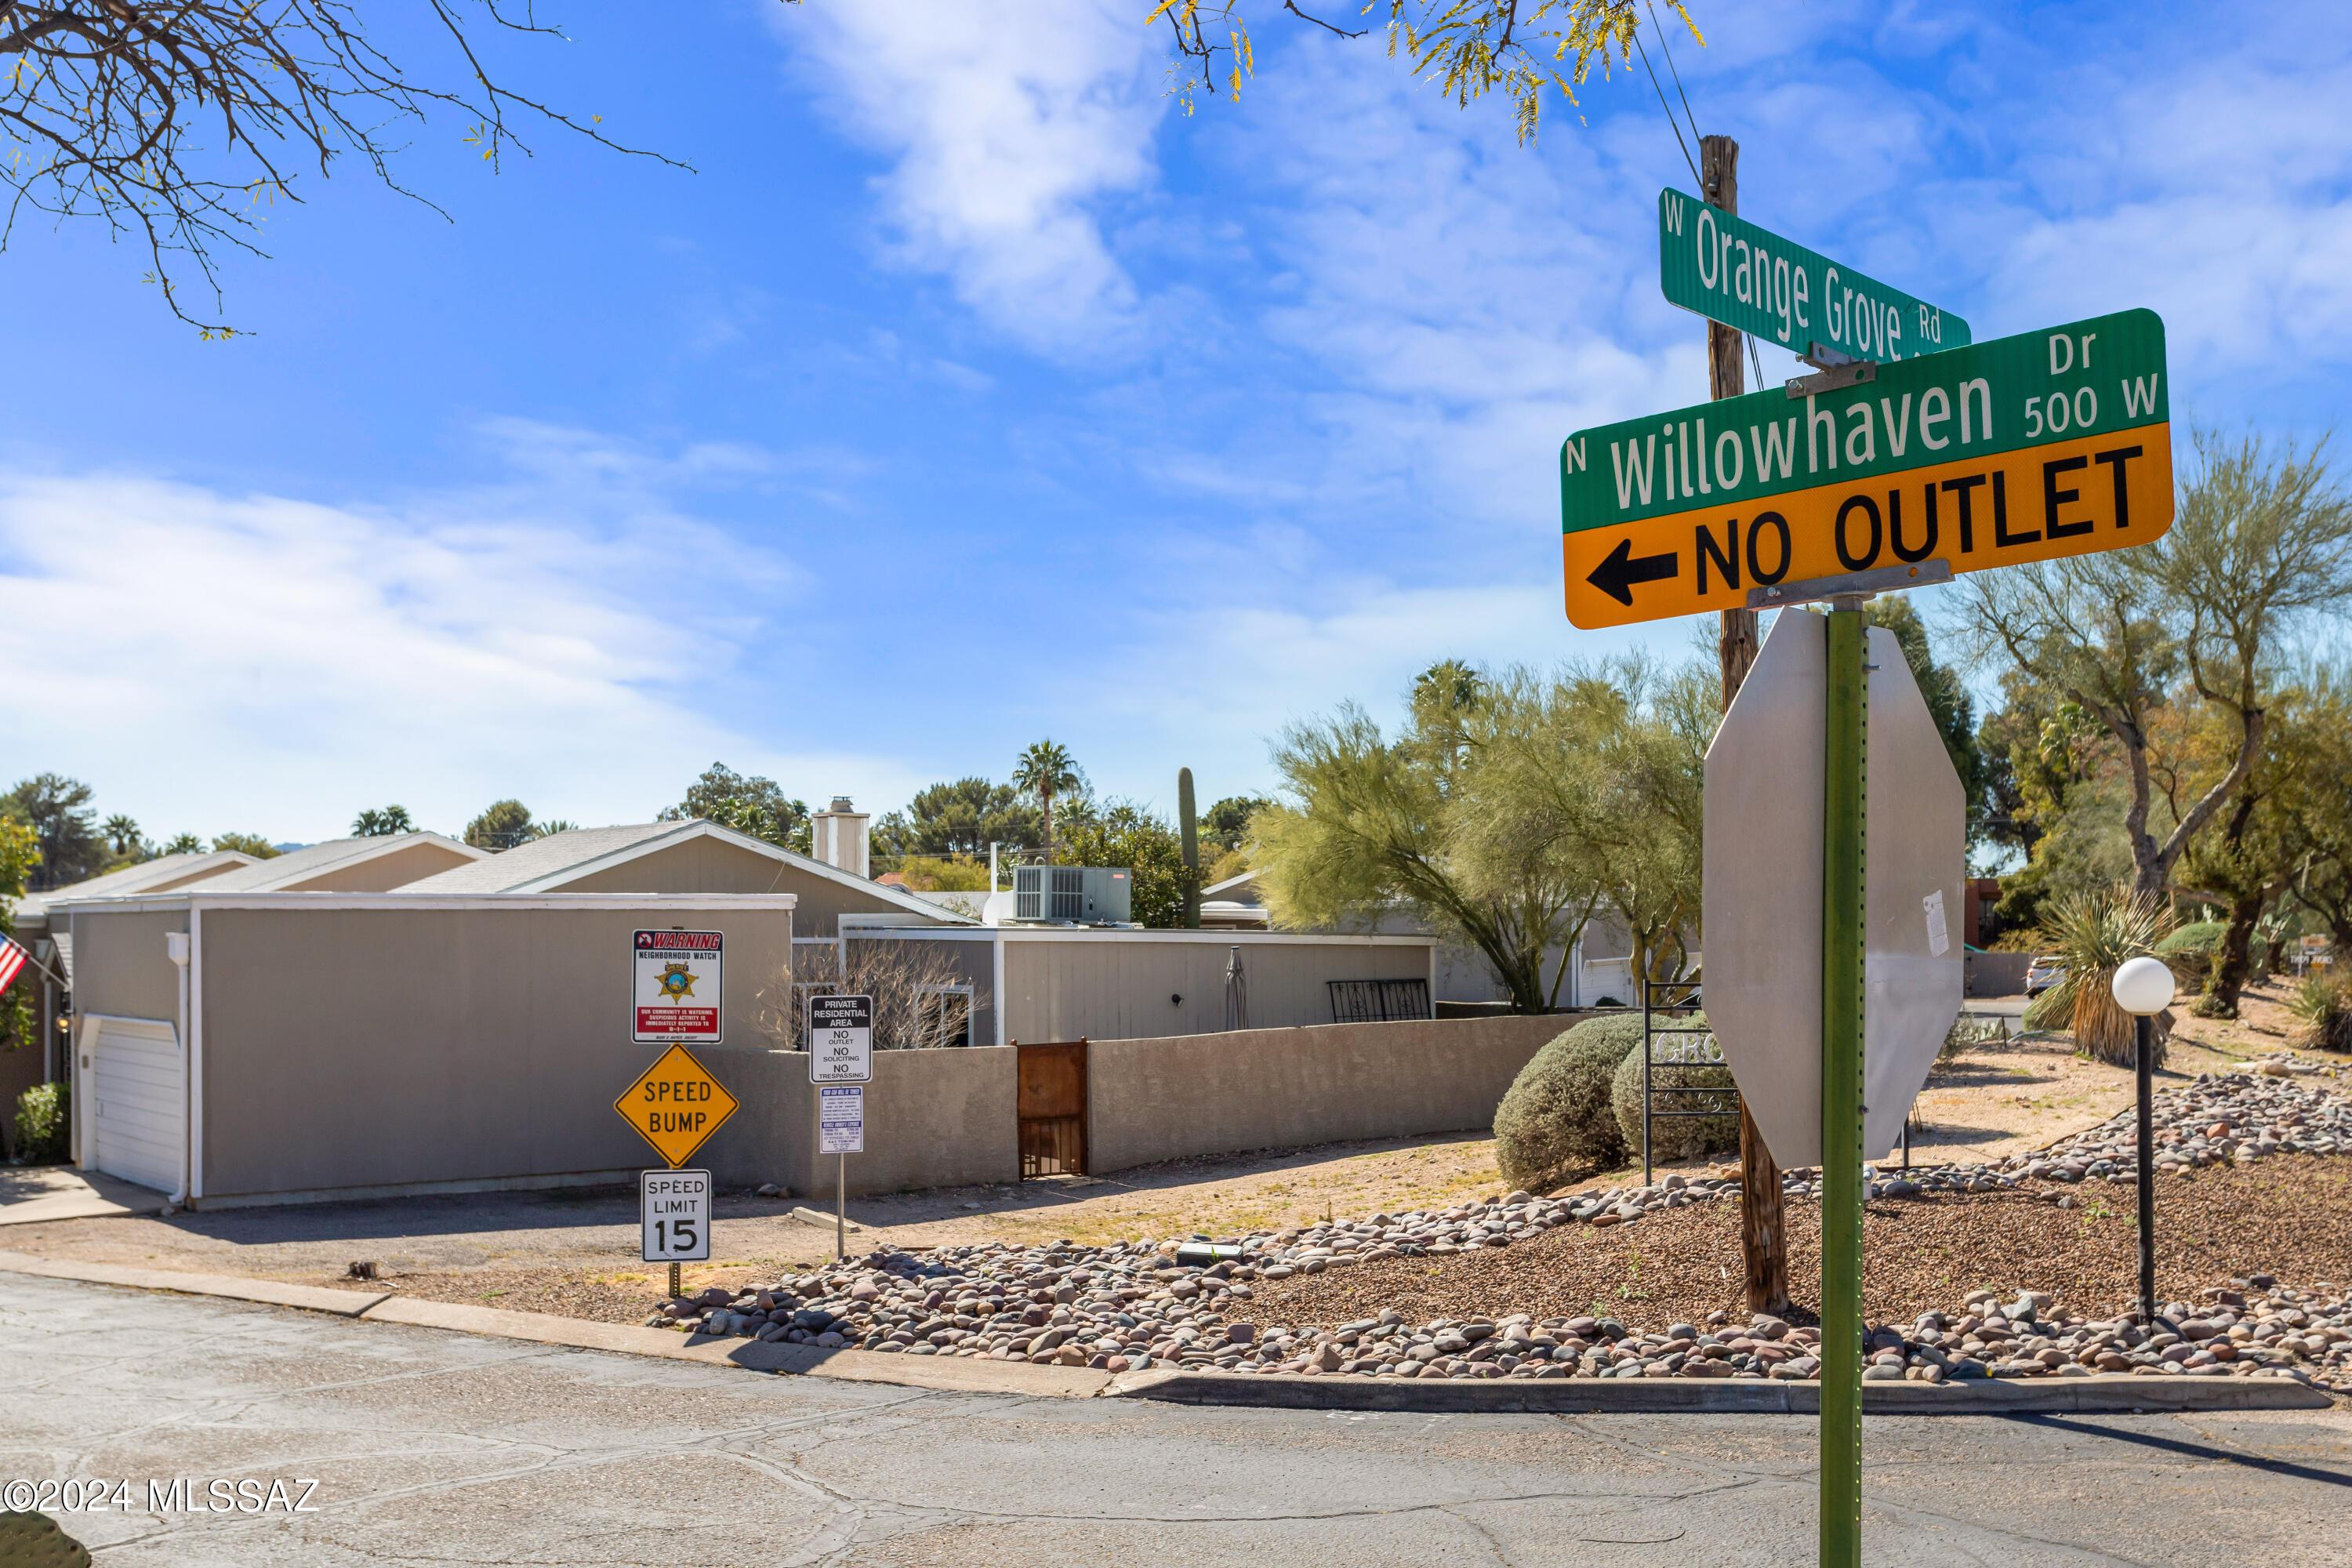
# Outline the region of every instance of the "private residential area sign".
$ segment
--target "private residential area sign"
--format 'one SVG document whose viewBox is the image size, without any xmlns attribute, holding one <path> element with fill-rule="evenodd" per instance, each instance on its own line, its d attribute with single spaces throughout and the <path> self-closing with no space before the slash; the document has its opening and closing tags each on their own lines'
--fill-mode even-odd
<svg viewBox="0 0 2352 1568">
<path fill-rule="evenodd" d="M 1965 320 L 1669 186 L 1659 194 L 1659 231 L 1662 289 L 1666 301 L 1804 356 L 1815 343 L 1852 358 L 1884 363 L 1969 345 L 1974 340 Z"/>
<path fill-rule="evenodd" d="M 814 1084 L 860 1084 L 871 1081 L 874 998 L 871 994 L 831 994 L 810 996 L 808 1025 L 810 1081 Z"/>
<path fill-rule="evenodd" d="M 723 1000 L 723 934 L 717 931 L 635 931 L 632 953 L 632 1038 L 637 1043 L 683 1042 L 696 1044 L 721 1043 Z"/>
<path fill-rule="evenodd" d="M 614 1109 L 647 1142 L 668 1166 L 680 1167 L 738 1109 L 739 1101 L 684 1046 L 673 1044 L 614 1103 Z"/>
<path fill-rule="evenodd" d="M 1566 611 L 1574 626 L 1595 629 L 1724 608 L 1772 606 L 1774 584 L 1883 571 L 1885 589 L 1985 568 L 2123 548 L 2159 538 L 2173 521 L 2173 493 L 2163 323 L 2151 310 L 2135 310 L 1878 366 L 1872 381 L 1802 397 L 1780 388 L 1577 432 L 1562 445 L 1560 462 Z"/>
</svg>

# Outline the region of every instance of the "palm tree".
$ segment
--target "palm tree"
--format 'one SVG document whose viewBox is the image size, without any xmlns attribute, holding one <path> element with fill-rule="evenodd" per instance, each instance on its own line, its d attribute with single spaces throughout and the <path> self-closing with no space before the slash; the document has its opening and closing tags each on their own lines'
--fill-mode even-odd
<svg viewBox="0 0 2352 1568">
<path fill-rule="evenodd" d="M 101 830 L 104 837 L 118 857 L 129 857 L 138 848 L 141 841 L 141 833 L 137 822 L 128 815 L 115 814 L 106 820 Z"/>
<path fill-rule="evenodd" d="M 408 810 L 399 804 L 379 808 L 367 808 L 361 811 L 352 825 L 352 831 L 354 837 L 374 837 L 404 835 L 416 831 Z"/>
<path fill-rule="evenodd" d="M 1056 794 L 1067 794 L 1084 787 L 1085 778 L 1066 748 L 1047 739 L 1030 744 L 1018 757 L 1012 782 L 1015 788 L 1024 793 L 1034 793 L 1040 798 L 1047 863 L 1054 862 L 1053 803 Z"/>
</svg>

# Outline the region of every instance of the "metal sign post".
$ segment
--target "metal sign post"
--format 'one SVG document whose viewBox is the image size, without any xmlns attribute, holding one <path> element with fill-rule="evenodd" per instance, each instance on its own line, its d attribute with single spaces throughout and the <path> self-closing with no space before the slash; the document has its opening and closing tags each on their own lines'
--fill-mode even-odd
<svg viewBox="0 0 2352 1568">
<path fill-rule="evenodd" d="M 863 1152 L 863 1085 L 871 1080 L 874 998 L 871 994 L 842 994 L 810 997 L 807 1026 L 811 1082 L 819 1088 L 819 1151 L 838 1156 L 836 1177 L 836 1258 L 845 1258 L 846 1154 Z"/>
<path fill-rule="evenodd" d="M 1860 1521 L 1863 1161 L 1864 1157 L 1864 812 L 1867 721 L 1864 627 L 1858 600 L 1846 600 L 1828 616 L 1824 739 L 1822 1112 L 1822 1358 L 1820 1395 L 1820 1561 L 1824 1568 L 1859 1568 Z"/>
<path fill-rule="evenodd" d="M 836 1198 L 836 1259 L 845 1258 L 845 1165 L 847 1153 L 863 1152 L 864 1110 L 863 1104 L 864 1087 L 859 1085 L 825 1085 L 819 1088 L 819 1152 L 833 1152 L 838 1156 Z"/>
</svg>

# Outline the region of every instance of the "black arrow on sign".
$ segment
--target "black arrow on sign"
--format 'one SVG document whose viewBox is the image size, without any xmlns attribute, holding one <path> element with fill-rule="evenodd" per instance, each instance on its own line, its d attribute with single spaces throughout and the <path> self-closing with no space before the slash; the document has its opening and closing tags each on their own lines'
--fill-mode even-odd
<svg viewBox="0 0 2352 1568">
<path fill-rule="evenodd" d="M 1634 584 L 1678 577 L 1678 553 L 1672 552 L 1635 558 L 1631 555 L 1631 538 L 1622 538 L 1614 549 L 1589 576 L 1587 581 L 1627 607 L 1633 606 L 1633 599 L 1630 588 Z"/>
</svg>

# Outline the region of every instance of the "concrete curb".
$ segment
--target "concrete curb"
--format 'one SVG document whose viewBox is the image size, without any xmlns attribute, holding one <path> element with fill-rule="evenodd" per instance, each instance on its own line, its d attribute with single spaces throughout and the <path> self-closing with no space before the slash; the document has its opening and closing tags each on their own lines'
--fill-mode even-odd
<svg viewBox="0 0 2352 1568">
<path fill-rule="evenodd" d="M 237 1277 L 151 1269 L 92 1263 L 61 1264 L 22 1253 L 0 1253 L 0 1269 L 47 1278 L 231 1299 L 319 1311 L 355 1318 L 388 1298 L 389 1292 L 345 1290 Z"/>
<path fill-rule="evenodd" d="M 1121 1380 L 1107 1392 L 1116 1396 L 1206 1405 L 1331 1410 L 1597 1414 L 1642 1412 L 1819 1414 L 1820 1385 L 1806 1382 L 1706 1379 L 1377 1380 L 1282 1374 L 1207 1374 L 1174 1372 Z M 2329 1408 L 2335 1402 L 2328 1394 L 2291 1378 L 2095 1375 L 2079 1378 L 1970 1381 L 1947 1384 L 1885 1383 L 1863 1384 L 1864 1409 L 1876 1415 L 2075 1414 Z"/>
<path fill-rule="evenodd" d="M 209 1296 L 530 1342 L 687 1361 L 765 1373 L 940 1390 L 1049 1398 L 1118 1397 L 1207 1406 L 1447 1413 L 1696 1413 L 1818 1414 L 1820 1386 L 1810 1383 L 1708 1379 L 1378 1380 L 1289 1374 L 1230 1374 L 1158 1370 L 1113 1374 L 1088 1368 L 829 1349 L 659 1329 L 246 1278 L 49 1260 L 0 1250 L 0 1271 L 96 1284 Z M 2137 1411 L 2222 1411 L 2328 1408 L 2336 1403 L 2328 1394 L 2289 1377 L 2213 1377 L 2100 1374 L 2079 1378 L 1864 1384 L 1864 1411 L 1877 1415 L 2110 1414 Z"/>
</svg>

